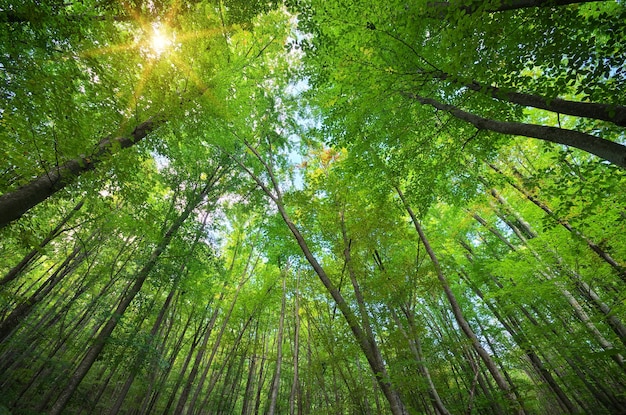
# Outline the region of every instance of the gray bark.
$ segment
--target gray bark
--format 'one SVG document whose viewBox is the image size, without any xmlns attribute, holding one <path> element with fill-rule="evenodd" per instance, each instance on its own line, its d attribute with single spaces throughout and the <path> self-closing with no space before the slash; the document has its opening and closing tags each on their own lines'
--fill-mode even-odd
<svg viewBox="0 0 626 415">
<path fill-rule="evenodd" d="M 430 105 L 440 110 L 445 111 L 457 118 L 470 123 L 480 130 L 487 130 L 508 135 L 523 136 L 577 148 L 606 160 L 619 167 L 626 169 L 626 146 L 588 134 L 577 131 L 554 127 L 517 122 L 501 121 L 485 118 L 460 109 L 452 105 L 442 103 L 436 100 L 413 94 L 407 95 L 425 105 Z"/>
</svg>

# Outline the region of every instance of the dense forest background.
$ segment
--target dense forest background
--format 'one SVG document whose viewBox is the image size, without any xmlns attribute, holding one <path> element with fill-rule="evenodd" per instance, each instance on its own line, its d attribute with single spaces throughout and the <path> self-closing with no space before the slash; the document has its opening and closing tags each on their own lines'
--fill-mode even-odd
<svg viewBox="0 0 626 415">
<path fill-rule="evenodd" d="M 286 3 L 261 0 L 4 0 L 0 12 L 0 414 L 431 414 L 625 414 L 626 410 L 626 7 L 625 1 L 509 0 L 398 1 L 293 0 Z"/>
</svg>

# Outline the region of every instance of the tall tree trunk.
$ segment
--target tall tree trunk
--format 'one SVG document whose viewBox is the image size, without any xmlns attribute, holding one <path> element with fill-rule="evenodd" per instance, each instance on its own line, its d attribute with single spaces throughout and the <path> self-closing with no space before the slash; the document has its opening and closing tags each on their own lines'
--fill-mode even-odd
<svg viewBox="0 0 626 415">
<path fill-rule="evenodd" d="M 17 305 L 5 319 L 0 324 L 0 343 L 4 342 L 8 337 L 31 312 L 64 278 L 76 270 L 76 269 L 86 258 L 88 253 L 85 252 L 85 248 L 82 243 L 77 243 L 73 251 L 47 280 L 44 284 L 37 289 L 29 298 Z M 96 234 L 92 234 L 91 238 Z"/>
<path fill-rule="evenodd" d="M 238 286 L 231 302 L 231 304 L 226 314 L 223 319 L 219 332 L 213 342 L 213 346 L 209 357 L 205 363 L 205 369 L 202 373 L 193 396 L 188 407 L 188 413 L 193 413 L 194 408 L 201 392 L 204 386 L 207 374 L 211 367 L 217 351 L 222 344 L 221 341 L 231 317 L 243 285 L 247 282 L 248 278 L 244 275 Z M 249 264 L 252 253 L 251 254 L 248 261 Z M 207 397 L 210 393 L 206 393 Z M 246 268 L 247 270 L 248 264 L 247 263 Z"/>
<path fill-rule="evenodd" d="M 296 401 L 300 402 L 299 393 L 300 389 L 299 384 L 299 346 L 300 326 L 299 303 L 299 273 L 296 277 L 296 286 L 294 298 L 294 320 L 295 328 L 294 326 L 293 363 L 293 375 L 292 386 L 289 401 L 289 415 L 295 415 Z"/>
<path fill-rule="evenodd" d="M 193 366 L 178 400 L 177 405 L 173 413 L 175 415 L 179 415 L 183 413 L 187 404 L 187 401 L 193 387 L 194 382 L 199 370 L 206 351 L 209 339 L 212 333 L 219 314 L 222 300 L 224 296 L 224 291 L 223 289 L 215 305 L 215 308 L 204 334 L 202 343 L 196 354 Z M 187 408 L 187 412 L 191 413 L 191 408 Z M 201 384 L 197 387 L 200 388 Z"/>
<path fill-rule="evenodd" d="M 101 140 L 91 154 L 87 156 L 80 156 L 50 170 L 15 190 L 0 195 L 0 229 L 6 226 L 11 222 L 18 219 L 29 210 L 73 182 L 75 178 L 87 171 L 92 170 L 101 162 L 109 156 L 122 149 L 130 147 L 141 141 L 152 131 L 156 128 L 159 122 L 152 119 L 148 120 L 138 125 L 128 137 L 119 137 L 115 138 L 107 137 Z"/>
<path fill-rule="evenodd" d="M 517 122 L 501 121 L 482 117 L 460 109 L 452 105 L 442 103 L 436 100 L 414 94 L 408 94 L 409 97 L 423 104 L 432 106 L 439 110 L 448 112 L 455 117 L 470 123 L 480 130 L 487 130 L 507 135 L 523 136 L 577 148 L 581 150 L 606 160 L 621 168 L 626 170 L 626 146 L 621 144 L 588 134 L 577 131 L 555 127 Z"/>
<path fill-rule="evenodd" d="M 499 307 L 486 299 L 483 293 L 471 280 L 463 271 L 461 275 L 475 293 L 486 305 L 500 323 L 511 336 L 511 337 L 525 353 L 532 365 L 556 396 L 559 403 L 567 412 L 573 414 L 578 412 L 575 406 L 555 380 L 550 371 L 548 371 L 538 355 L 533 351 L 532 344 L 523 334 L 520 324 L 515 316 L 509 316 L 506 320 L 499 310 L 505 308 Z"/>
<path fill-rule="evenodd" d="M 227 365 L 229 365 L 230 361 L 236 354 L 244 334 L 246 333 L 247 328 L 253 320 L 256 314 L 253 312 L 246 321 L 241 329 L 237 337 L 230 348 L 223 348 L 222 351 L 223 355 L 225 356 L 219 369 L 213 371 L 208 387 L 204 393 L 205 397 L 200 406 L 202 408 L 206 407 L 215 387 Z"/>
<path fill-rule="evenodd" d="M 265 372 L 266 367 L 265 366 L 267 359 L 266 355 L 267 349 L 267 337 L 264 332 L 262 340 L 262 354 L 260 359 L 261 361 L 258 377 L 256 394 L 255 397 L 254 412 L 253 410 L 254 415 L 258 415 L 261 405 L 262 394 L 263 390 L 263 386 L 265 382 L 266 373 Z"/>
<path fill-rule="evenodd" d="M 284 329 L 284 321 L 286 305 L 286 278 L 287 270 L 282 270 L 282 294 L 281 307 L 277 337 L 277 349 L 275 370 L 270 392 L 270 404 L 269 406 L 268 415 L 274 415 L 276 410 L 278 394 L 280 385 L 280 381 L 282 362 L 283 333 Z"/>
<path fill-rule="evenodd" d="M 80 363 L 71 376 L 68 383 L 49 411 L 49 415 L 60 415 L 83 379 L 103 349 L 107 340 L 117 326 L 118 322 L 142 287 L 161 255 L 169 245 L 175 234 L 192 212 L 213 188 L 223 173 L 223 169 L 219 166 L 214 173 L 211 181 L 206 184 L 198 196 L 188 203 L 185 209 L 169 228 L 153 252 L 148 260 L 137 274 L 130 289 L 121 300 L 113 313 L 98 335 Z"/>
<path fill-rule="evenodd" d="M 3 286 L 16 278 L 32 263 L 33 259 L 41 254 L 43 248 L 51 241 L 63 232 L 63 228 L 70 220 L 74 215 L 77 212 L 83 207 L 84 203 L 84 199 L 83 199 L 68 212 L 54 229 L 49 232 L 48 234 L 37 247 L 32 250 L 15 266 L 0 280 L 0 286 Z"/>
<path fill-rule="evenodd" d="M 241 415 L 250 415 L 253 407 L 253 394 L 255 381 L 256 369 L 257 356 L 258 340 L 258 331 L 259 321 L 257 320 L 255 324 L 254 335 L 254 344 L 252 352 L 248 369 L 248 375 L 244 394 L 243 398 Z"/>
<path fill-rule="evenodd" d="M 597 244 L 581 232 L 571 226 L 567 220 L 557 217 L 551 209 L 543 202 L 536 197 L 529 191 L 521 186 L 514 180 L 493 164 L 489 164 L 490 168 L 502 175 L 509 184 L 535 205 L 544 211 L 547 215 L 574 235 L 582 239 L 595 254 L 612 267 L 622 280 L 624 282 L 626 282 L 626 268 L 613 259 L 609 253 L 605 251 Z M 498 201 L 504 201 L 504 199 L 494 190 L 491 192 Z"/>
<path fill-rule="evenodd" d="M 407 320 L 408 332 L 403 329 L 399 318 L 395 311 L 391 310 L 391 313 L 395 320 L 397 326 L 409 344 L 409 347 L 417 363 L 420 372 L 426 381 L 428 386 L 428 396 L 431 404 L 440 415 L 451 415 L 441 399 L 432 379 L 430 372 L 425 362 L 425 358 L 422 351 L 421 342 L 418 336 L 414 316 L 412 311 L 408 306 L 404 305 L 400 307 Z"/>
<path fill-rule="evenodd" d="M 550 248 L 561 270 L 562 268 L 578 289 L 583 298 L 603 315 L 608 324 L 625 346 L 626 344 L 626 328 L 619 317 L 614 314 L 612 309 L 604 302 L 592 287 L 583 280 L 582 276 L 567 266 L 557 252 Z M 539 261 L 540 258 L 539 254 L 529 246 L 525 235 L 530 234 L 536 234 L 529 224 L 522 220 L 518 220 L 519 224 L 524 227 L 523 231 L 515 224 L 510 221 L 505 215 L 497 214 L 517 236 L 520 240 Z M 504 210 L 518 218 L 519 216 L 509 205 L 503 204 Z M 501 203 L 505 203 L 502 197 L 498 195 Z"/>
<path fill-rule="evenodd" d="M 172 286 L 165 301 L 160 310 L 155 320 L 150 332 L 148 345 L 140 350 L 139 355 L 135 357 L 130 373 L 115 402 L 108 413 L 112 415 L 116 415 L 119 411 L 123 403 L 146 356 L 147 349 L 152 345 L 159 331 L 172 302 L 175 296 L 178 292 L 178 287 L 181 277 L 186 271 L 187 265 L 186 263 L 181 266 L 179 271 L 176 275 Z M 200 239 L 204 232 L 207 223 L 208 215 L 208 211 L 205 215 L 202 226 L 197 233 L 190 249 L 189 256 L 192 255 Z"/>
<path fill-rule="evenodd" d="M 432 262 L 441 285 L 448 300 L 457 323 L 463 332 L 470 341 L 473 348 L 480 357 L 489 371 L 498 386 L 504 394 L 512 408 L 519 414 L 525 413 L 513 393 L 510 386 L 487 351 L 483 348 L 474 332 L 465 318 L 456 297 L 452 291 L 446 278 L 444 275 L 438 260 L 416 217 L 401 191 L 398 187 L 394 187 L 412 220 L 415 228 Z"/>
<path fill-rule="evenodd" d="M 263 165 L 270 178 L 272 187 L 276 194 L 267 186 L 248 168 L 239 161 L 235 160 L 239 165 L 256 183 L 274 203 L 287 227 L 294 237 L 298 245 L 320 280 L 335 302 L 345 319 L 367 360 L 379 383 L 380 387 L 388 401 L 393 415 L 406 415 L 406 410 L 398 394 L 389 381 L 384 363 L 377 359 L 371 344 L 352 310 L 310 250 L 306 241 L 291 219 L 284 206 L 279 184 L 270 165 L 266 163 L 256 149 L 247 143 L 245 143 L 247 147 Z"/>
<path fill-rule="evenodd" d="M 196 348 L 200 342 L 206 329 L 204 331 L 202 326 L 199 326 L 195 331 L 195 332 L 181 369 L 178 373 L 175 383 L 171 391 L 170 395 L 162 413 L 164 415 L 170 415 L 170 409 L 173 404 L 179 389 L 182 383 Z M 200 321 L 204 321 L 210 307 L 207 305 Z M 144 414 L 150 413 L 152 408 L 156 402 L 152 400 L 147 411 L 144 412 Z M 181 346 L 184 340 L 184 331 L 179 338 L 179 342 Z M 172 354 L 171 363 L 175 362 L 178 353 Z M 164 378 L 162 386 L 167 379 L 168 378 Z M 191 322 L 191 315 L 190 320 Z"/>
<path fill-rule="evenodd" d="M 555 285 L 571 306 L 575 314 L 578 318 L 588 329 L 604 350 L 611 353 L 612 359 L 625 371 L 626 367 L 623 356 L 619 353 L 615 351 L 613 344 L 604 337 L 590 318 L 573 294 L 561 284 L 556 281 Z M 626 343 L 621 334 L 626 330 L 623 326 L 619 318 L 610 314 L 610 308 L 600 300 L 598 296 L 582 279 L 577 273 L 569 272 L 571 278 L 574 279 L 574 283 L 580 288 L 583 295 L 593 306 L 603 312 L 607 312 L 608 323 L 622 341 Z M 511 228 L 531 254 L 533 255 L 538 262 L 546 267 L 547 271 L 540 273 L 548 280 L 553 280 L 557 273 L 552 271 L 549 266 L 545 265 L 539 253 L 528 244 L 526 239 L 522 232 L 513 224 L 503 216 L 503 221 Z M 561 258 L 555 253 L 558 262 L 562 264 Z M 525 233 L 533 233 L 532 229 L 528 228 Z M 481 222 L 485 226 L 490 228 L 486 222 Z M 511 243 L 507 243 L 507 246 L 512 247 Z M 511 250 L 516 251 L 514 247 Z"/>
<path fill-rule="evenodd" d="M 120 391 L 115 402 L 109 409 L 108 414 L 113 415 L 117 415 L 120 410 L 125 399 L 143 362 L 146 356 L 147 347 L 150 347 L 152 340 L 156 335 L 164 319 L 165 315 L 168 310 L 173 298 L 177 291 L 177 282 L 175 281 L 164 303 L 161 308 L 151 329 L 149 339 L 150 343 L 146 347 L 141 349 L 139 355 L 135 357 L 134 361 L 129 371 L 130 373 Z"/>
</svg>

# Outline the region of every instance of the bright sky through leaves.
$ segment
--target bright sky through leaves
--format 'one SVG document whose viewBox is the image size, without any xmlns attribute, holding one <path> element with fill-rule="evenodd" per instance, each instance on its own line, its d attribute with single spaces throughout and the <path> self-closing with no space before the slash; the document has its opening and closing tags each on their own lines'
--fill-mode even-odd
<svg viewBox="0 0 626 415">
<path fill-rule="evenodd" d="M 172 41 L 167 35 L 160 24 L 153 24 L 153 32 L 152 36 L 150 40 L 150 45 L 157 58 L 168 49 L 172 46 Z"/>
</svg>

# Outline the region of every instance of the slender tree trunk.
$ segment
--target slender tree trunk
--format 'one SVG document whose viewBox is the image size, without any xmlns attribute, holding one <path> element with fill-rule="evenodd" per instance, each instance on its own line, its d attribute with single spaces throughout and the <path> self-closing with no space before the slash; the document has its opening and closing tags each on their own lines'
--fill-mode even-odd
<svg viewBox="0 0 626 415">
<path fill-rule="evenodd" d="M 430 372 L 425 362 L 420 340 L 417 334 L 415 319 L 412 311 L 408 306 L 404 305 L 400 307 L 407 320 L 408 332 L 403 329 L 400 320 L 395 311 L 391 310 L 392 315 L 396 321 L 397 326 L 409 344 L 409 347 L 418 365 L 420 372 L 426 381 L 428 386 L 428 395 L 431 404 L 440 415 L 451 415 L 441 399 L 432 379 Z"/>
<path fill-rule="evenodd" d="M 66 215 L 53 230 L 52 229 L 38 246 L 32 250 L 15 266 L 0 280 L 0 286 L 3 286 L 16 278 L 25 271 L 27 267 L 31 264 L 34 258 L 40 256 L 43 248 L 51 241 L 63 232 L 63 228 L 70 220 L 74 215 L 77 212 L 84 206 L 84 198 L 70 211 Z"/>
<path fill-rule="evenodd" d="M 572 307 L 574 313 L 593 335 L 603 349 L 609 352 L 615 350 L 613 344 L 606 339 L 598 329 L 572 293 L 560 284 L 556 283 L 555 285 Z M 574 283 L 581 288 L 585 288 L 589 290 L 581 290 L 583 295 L 591 304 L 602 312 L 610 313 L 610 308 L 600 300 L 596 293 L 584 282 L 580 276 L 574 273 L 570 272 L 570 276 L 574 279 Z M 540 264 L 544 263 L 539 253 L 529 246 L 526 239 L 520 230 L 513 224 L 505 218 L 503 218 L 504 222 L 509 226 Z M 624 338 L 620 335 L 626 330 L 616 316 L 608 314 L 604 316 L 609 319 L 609 325 L 615 332 L 622 341 L 626 343 Z M 619 352 L 614 352 L 610 355 L 622 369 L 626 370 L 625 360 Z M 548 270 L 548 271 L 541 274 L 548 280 L 553 280 L 552 272 Z M 562 264 L 562 260 L 557 255 L 557 261 Z M 507 246 L 512 247 L 511 243 L 507 243 Z M 530 228 L 527 233 L 533 232 Z M 489 227 L 485 221 L 484 225 Z"/>
<path fill-rule="evenodd" d="M 178 400 L 177 405 L 173 413 L 175 415 L 181 415 L 184 411 L 196 377 L 198 373 L 207 348 L 208 342 L 211 335 L 219 314 L 222 300 L 224 296 L 224 291 L 222 291 L 216 305 L 203 337 L 202 343 L 196 355 L 193 366 Z M 191 408 L 187 408 L 187 412 L 191 413 Z M 201 385 L 197 386 L 199 390 Z"/>
<path fill-rule="evenodd" d="M 250 324 L 255 316 L 254 312 L 247 320 L 239 332 L 239 334 L 230 348 L 222 350 L 222 354 L 225 356 L 219 369 L 213 371 L 208 387 L 204 393 L 205 397 L 200 406 L 203 408 L 207 407 L 209 399 L 211 398 L 213 391 L 223 372 L 227 365 L 229 365 L 230 361 L 236 354 L 244 334 L 246 333 L 247 328 Z"/>
<path fill-rule="evenodd" d="M 165 389 L 163 386 L 168 378 L 175 361 L 181 350 L 185 336 L 191 324 L 193 318 L 197 316 L 195 308 L 191 309 L 182 327 L 180 334 L 174 336 L 170 343 L 170 336 L 174 331 L 174 327 L 180 324 L 175 318 L 178 314 L 177 305 L 179 305 L 182 297 L 179 290 L 178 291 L 167 320 L 167 324 L 164 330 L 165 334 L 160 336 L 161 340 L 156 350 L 162 355 L 167 363 L 166 367 L 162 369 L 158 361 L 153 361 L 148 370 L 149 375 L 148 384 L 144 396 L 137 396 L 138 399 L 137 410 L 133 415 L 144 415 L 151 412 L 153 407 L 161 395 L 161 391 Z M 192 339 L 192 343 L 197 340 L 195 334 Z"/>
<path fill-rule="evenodd" d="M 255 397 L 254 412 L 253 410 L 254 415 L 258 415 L 261 406 L 261 402 L 263 387 L 265 380 L 266 375 L 265 370 L 267 346 L 267 337 L 265 333 L 263 334 L 262 345 L 263 345 L 262 349 L 261 362 L 259 370 L 256 393 Z"/>
<path fill-rule="evenodd" d="M 470 341 L 474 349 L 481 358 L 487 368 L 498 386 L 502 391 L 512 407 L 520 414 L 524 413 L 522 407 L 515 397 L 510 386 L 487 351 L 483 348 L 474 332 L 465 318 L 456 297 L 452 291 L 447 280 L 444 275 L 438 260 L 416 217 L 400 189 L 397 186 L 395 189 L 412 220 L 415 228 L 432 262 L 447 299 L 451 306 L 452 311 L 459 326 Z"/>
<path fill-rule="evenodd" d="M 506 245 L 513 251 L 516 251 L 516 247 L 506 238 L 505 238 L 500 231 L 493 227 L 488 225 L 488 224 L 485 219 L 484 219 L 476 213 L 471 214 L 475 220 L 476 219 L 479 223 L 485 227 L 494 235 L 501 241 Z"/>
<path fill-rule="evenodd" d="M 208 373 L 211 367 L 217 351 L 222 344 L 221 341 L 231 317 L 239 295 L 241 290 L 247 279 L 245 275 L 238 285 L 236 291 L 226 315 L 224 317 L 217 336 L 214 340 L 212 349 L 208 359 L 205 363 L 205 369 L 202 373 L 192 399 L 189 404 L 188 409 L 188 413 L 192 414 L 197 401 L 197 400 L 203 388 Z M 212 321 L 212 328 L 215 321 Z M 208 398 L 209 393 L 205 394 Z"/>
<path fill-rule="evenodd" d="M 253 407 L 253 394 L 255 381 L 256 369 L 257 356 L 258 338 L 258 331 L 259 321 L 257 320 L 255 324 L 254 335 L 254 344 L 252 352 L 248 369 L 248 375 L 247 379 L 246 386 L 243 398 L 241 415 L 250 415 L 251 411 Z"/>
<path fill-rule="evenodd" d="M 287 270 L 282 270 L 282 293 L 281 308 L 277 338 L 277 345 L 276 364 L 270 395 L 270 403 L 268 413 L 270 415 L 274 415 L 276 410 L 278 394 L 280 385 L 280 381 L 282 362 L 283 330 L 284 332 L 284 321 L 286 305 L 286 276 Z"/>
<path fill-rule="evenodd" d="M 142 348 L 143 353 L 141 353 L 136 357 L 132 366 L 131 365 L 130 373 L 120 392 L 119 392 L 116 400 L 110 408 L 108 412 L 111 415 L 115 415 L 119 412 L 126 397 L 133 383 L 136 376 L 139 371 L 139 367 L 145 358 L 145 349 Z M 167 311 L 177 290 L 177 283 L 175 282 L 170 291 L 151 329 L 149 340 L 153 339 L 156 335 L 163 321 Z M 149 347 L 150 343 L 146 346 Z"/>
<path fill-rule="evenodd" d="M 77 244 L 73 251 L 47 280 L 44 284 L 37 289 L 29 298 L 16 306 L 8 316 L 4 319 L 0 325 L 0 343 L 4 342 L 8 337 L 18 326 L 22 320 L 26 318 L 37 305 L 67 276 L 76 270 L 76 269 L 85 259 L 87 255 L 82 244 Z"/>
<path fill-rule="evenodd" d="M 173 404 L 181 384 L 187 371 L 195 350 L 203 337 L 204 330 L 202 330 L 202 327 L 198 327 L 195 332 L 181 369 L 179 372 L 167 402 L 162 413 L 164 415 L 170 415 L 170 409 Z M 200 321 L 204 321 L 209 309 L 209 306 L 207 306 Z M 179 343 L 181 347 L 184 340 L 184 331 L 179 338 Z M 151 413 L 151 409 L 156 402 L 153 400 L 148 410 L 143 413 Z M 172 354 L 170 361 L 172 364 L 175 362 L 177 354 Z M 162 385 L 168 379 L 164 378 Z M 191 315 L 190 320 L 191 322 Z"/>
<path fill-rule="evenodd" d="M 110 336 L 128 307 L 139 292 L 161 255 L 166 249 L 179 229 L 192 212 L 206 196 L 219 179 L 222 170 L 219 166 L 213 176 L 213 181 L 206 184 L 198 196 L 188 203 L 186 208 L 168 229 L 148 260 L 137 274 L 130 289 L 119 303 L 116 309 L 99 334 L 70 378 L 68 383 L 49 411 L 49 415 L 60 415 L 76 390 L 105 346 L 106 341 Z"/>
<path fill-rule="evenodd" d="M 240 166 L 257 184 L 275 204 L 282 218 L 298 244 L 307 260 L 337 305 L 348 324 L 361 349 L 364 353 L 388 402 L 393 415 L 406 415 L 406 410 L 397 393 L 388 379 L 385 366 L 376 357 L 372 350 L 372 346 L 352 310 L 310 250 L 306 241 L 289 216 L 284 206 L 278 183 L 270 165 L 266 163 L 255 148 L 246 143 L 247 147 L 263 165 L 270 178 L 272 188 L 276 191 L 276 195 L 248 168 L 236 160 Z"/>
<path fill-rule="evenodd" d="M 299 303 L 299 273 L 296 278 L 296 288 L 294 298 L 294 321 L 295 325 L 294 329 L 293 362 L 293 376 L 292 385 L 289 402 L 289 415 L 295 415 L 296 401 L 300 402 L 299 393 L 300 389 L 299 384 L 299 348 L 300 326 Z"/>
<path fill-rule="evenodd" d="M 612 309 L 605 303 L 591 286 L 584 281 L 581 275 L 576 272 L 565 265 L 563 259 L 553 250 L 551 250 L 558 263 L 572 280 L 575 285 L 584 299 L 601 313 L 604 317 L 608 324 L 625 346 L 626 344 L 626 328 L 619 317 L 614 314 Z M 528 246 L 527 240 L 525 234 L 536 234 L 529 224 L 519 219 L 520 223 L 524 228 L 523 232 L 504 215 L 498 214 L 506 225 L 513 230 L 523 244 L 528 247 L 538 260 L 539 256 L 534 250 Z M 511 213 L 512 209 L 510 206 L 505 206 L 505 209 Z"/>
<path fill-rule="evenodd" d="M 551 209 L 544 203 L 525 189 L 493 164 L 488 165 L 495 171 L 504 177 L 509 184 L 535 205 L 544 211 L 547 215 L 574 235 L 582 239 L 595 254 L 612 267 L 622 280 L 624 282 L 626 282 L 626 268 L 613 259 L 609 253 L 605 251 L 588 237 L 581 232 L 575 229 L 569 224 L 567 220 L 557 217 Z M 492 189 L 492 193 L 499 202 L 505 202 L 503 198 Z"/>
<path fill-rule="evenodd" d="M 555 380 L 550 371 L 548 371 L 539 357 L 533 350 L 531 346 L 531 342 L 522 334 L 521 326 L 515 317 L 510 316 L 506 320 L 498 310 L 504 307 L 498 307 L 486 299 L 483 293 L 471 280 L 468 276 L 463 273 L 461 275 L 476 294 L 487 306 L 494 315 L 517 344 L 525 353 L 532 365 L 540 376 L 546 382 L 557 398 L 560 405 L 569 413 L 578 413 L 577 409 Z M 508 324 L 510 320 L 514 325 Z"/>
<path fill-rule="evenodd" d="M 351 250 L 352 240 L 348 238 L 347 232 L 345 224 L 344 211 L 339 212 L 342 236 L 344 244 L 344 252 L 345 267 L 348 271 L 348 273 L 354 292 L 361 321 L 361 326 L 368 342 L 370 345 L 371 353 L 378 363 L 378 367 L 385 368 L 384 361 L 373 332 L 365 301 L 354 270 L 351 259 Z M 399 394 L 394 390 L 394 398 L 403 407 Z M 386 369 L 382 374 L 386 376 Z"/>
</svg>

